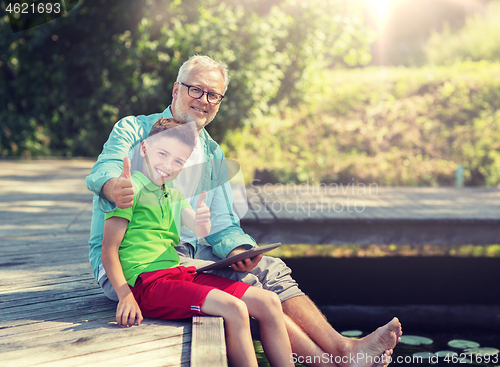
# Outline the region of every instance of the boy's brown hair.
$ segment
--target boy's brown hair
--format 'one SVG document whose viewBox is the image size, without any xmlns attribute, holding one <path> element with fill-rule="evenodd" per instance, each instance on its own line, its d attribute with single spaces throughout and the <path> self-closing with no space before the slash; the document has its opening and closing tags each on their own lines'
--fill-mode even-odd
<svg viewBox="0 0 500 367">
<path fill-rule="evenodd" d="M 153 125 L 148 137 L 149 138 L 155 135 L 159 134 L 162 136 L 167 136 L 174 137 L 190 147 L 194 148 L 196 141 L 196 136 L 195 129 L 192 123 L 187 123 L 177 120 L 173 118 L 159 118 Z"/>
</svg>

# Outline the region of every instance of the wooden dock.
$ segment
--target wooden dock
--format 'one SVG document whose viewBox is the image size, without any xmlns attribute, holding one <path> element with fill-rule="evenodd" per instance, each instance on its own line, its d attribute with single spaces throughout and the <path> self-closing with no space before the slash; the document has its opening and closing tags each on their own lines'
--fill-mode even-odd
<svg viewBox="0 0 500 367">
<path fill-rule="evenodd" d="M 442 245 L 462 245 L 467 244 L 480 245 L 500 243 L 500 190 L 495 188 L 411 187 L 383 187 L 348 184 L 348 185 L 309 186 L 303 185 L 276 185 L 240 187 L 235 189 L 235 201 L 238 212 L 242 215 L 241 226 L 260 243 L 327 244 L 356 244 L 360 245 L 375 244 L 417 245 L 421 244 Z"/>
<path fill-rule="evenodd" d="M 145 320 L 143 326 L 121 329 L 115 322 L 115 303 L 108 300 L 94 281 L 88 259 L 88 240 L 91 216 L 92 196 L 85 186 L 85 179 L 94 161 L 74 159 L 62 160 L 0 161 L 0 358 L 1 366 L 81 366 L 85 365 L 122 366 L 189 366 L 191 357 L 192 325 L 191 320 L 171 321 Z M 241 192 L 235 192 L 236 209 L 243 212 L 249 206 L 241 225 L 260 242 L 307 243 L 387 243 L 433 241 L 437 238 L 441 241 L 473 243 L 498 243 L 500 236 L 500 191 L 496 189 L 412 188 L 378 188 L 377 194 L 343 193 L 322 193 L 309 186 L 300 193 L 281 193 L 276 186 L 247 188 L 248 198 Z M 460 228 L 472 232 L 466 235 Z M 349 202 L 353 211 L 348 211 Z"/>
<path fill-rule="evenodd" d="M 14 366 L 147 366 L 190 366 L 192 334 L 198 334 L 202 339 L 201 346 L 206 339 L 204 322 L 197 320 L 193 329 L 191 320 L 169 321 L 146 319 L 140 327 L 120 328 L 115 321 L 116 304 L 106 298 L 94 280 L 88 260 L 88 245 L 92 196 L 85 186 L 85 179 L 93 162 L 86 160 L 65 160 L 35 161 L 0 161 L 0 363 L 1 367 Z M 217 348 L 212 344 L 211 351 L 216 351 L 216 366 L 224 365 L 226 354 L 220 352 L 221 345 L 225 348 L 224 339 L 219 337 Z M 220 332 L 223 326 L 219 324 L 216 329 Z"/>
</svg>

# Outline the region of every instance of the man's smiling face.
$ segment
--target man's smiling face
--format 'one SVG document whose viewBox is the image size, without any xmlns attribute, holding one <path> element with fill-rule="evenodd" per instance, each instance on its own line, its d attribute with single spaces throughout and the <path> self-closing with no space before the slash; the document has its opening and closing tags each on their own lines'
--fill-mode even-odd
<svg viewBox="0 0 500 367">
<path fill-rule="evenodd" d="M 219 109 L 220 104 L 215 105 L 208 102 L 206 94 L 198 99 L 193 98 L 188 95 L 188 87 L 187 87 L 176 82 L 173 89 L 172 113 L 174 118 L 181 121 L 190 122 L 195 122 L 199 131 L 213 120 Z M 189 73 L 187 79 L 181 81 L 186 84 L 198 87 L 207 92 L 215 92 L 223 95 L 224 87 L 224 82 L 223 77 L 220 71 L 216 69 L 208 69 L 198 65 L 193 67 Z"/>
</svg>

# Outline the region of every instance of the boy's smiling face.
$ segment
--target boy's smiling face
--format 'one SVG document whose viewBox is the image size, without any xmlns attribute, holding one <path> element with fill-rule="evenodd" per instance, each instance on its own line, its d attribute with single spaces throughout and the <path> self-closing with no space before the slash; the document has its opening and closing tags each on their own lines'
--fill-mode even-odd
<svg viewBox="0 0 500 367">
<path fill-rule="evenodd" d="M 160 186 L 164 183 L 175 179 L 193 151 L 193 148 L 184 143 L 175 137 L 166 135 L 158 137 L 154 136 L 142 142 L 140 153 L 145 159 L 143 166 L 142 171 L 155 185 Z"/>
</svg>

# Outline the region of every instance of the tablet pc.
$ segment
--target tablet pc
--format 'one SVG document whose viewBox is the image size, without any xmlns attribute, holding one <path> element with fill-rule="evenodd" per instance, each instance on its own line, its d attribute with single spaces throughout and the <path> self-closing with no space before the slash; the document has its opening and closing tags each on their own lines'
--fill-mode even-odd
<svg viewBox="0 0 500 367">
<path fill-rule="evenodd" d="M 209 265 L 197 269 L 197 272 L 200 272 L 212 270 L 228 267 L 232 264 L 247 258 L 253 258 L 258 255 L 272 250 L 277 248 L 281 246 L 281 242 L 273 244 L 256 247 L 231 257 L 221 260 Z"/>
</svg>

